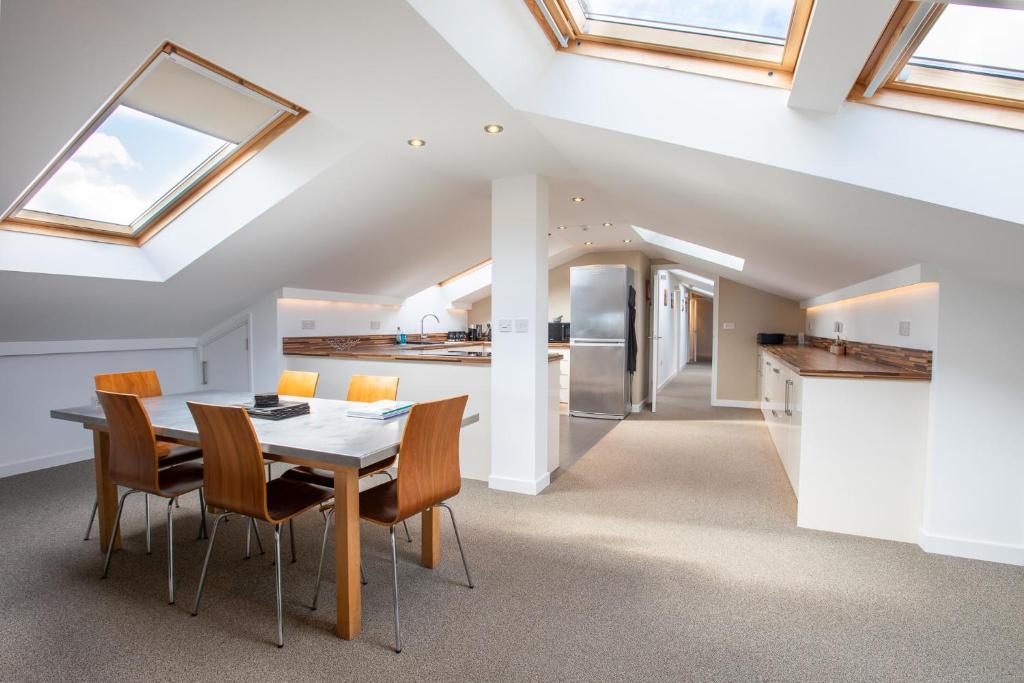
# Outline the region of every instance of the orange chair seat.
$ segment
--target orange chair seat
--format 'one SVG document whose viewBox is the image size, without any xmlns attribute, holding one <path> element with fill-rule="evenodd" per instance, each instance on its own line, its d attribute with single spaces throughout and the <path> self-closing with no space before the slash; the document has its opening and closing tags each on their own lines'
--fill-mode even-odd
<svg viewBox="0 0 1024 683">
<path fill-rule="evenodd" d="M 158 467 L 162 469 L 187 462 L 202 459 L 202 452 L 200 448 L 157 441 Z"/>
<path fill-rule="evenodd" d="M 333 489 L 334 485 L 334 474 L 331 470 L 301 466 L 292 468 L 283 473 L 280 478 L 293 481 L 299 481 Z M 358 477 L 363 477 L 380 472 L 394 465 L 398 456 L 393 456 L 382 461 L 360 468 Z"/>
<path fill-rule="evenodd" d="M 398 480 L 391 480 L 361 492 L 359 502 L 360 517 L 379 524 L 390 526 L 402 521 L 399 517 L 398 498 Z"/>
</svg>

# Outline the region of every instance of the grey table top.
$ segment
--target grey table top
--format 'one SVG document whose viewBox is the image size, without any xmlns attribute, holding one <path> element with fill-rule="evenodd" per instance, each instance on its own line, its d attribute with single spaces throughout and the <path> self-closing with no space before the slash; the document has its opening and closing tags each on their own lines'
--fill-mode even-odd
<svg viewBox="0 0 1024 683">
<path fill-rule="evenodd" d="M 376 463 L 397 453 L 408 415 L 381 421 L 346 416 L 347 407 L 357 404 L 346 401 L 282 396 L 282 400 L 302 400 L 310 403 L 310 414 L 276 421 L 254 418 L 253 423 L 264 453 L 291 463 L 325 467 L 337 466 L 362 467 Z M 197 429 L 186 401 L 224 405 L 238 405 L 252 400 L 252 394 L 247 392 L 201 391 L 142 399 L 157 435 L 181 440 L 199 442 Z M 91 425 L 106 426 L 104 413 L 98 404 L 51 410 L 51 418 Z M 463 428 L 479 421 L 479 414 L 466 414 L 463 419 Z"/>
</svg>

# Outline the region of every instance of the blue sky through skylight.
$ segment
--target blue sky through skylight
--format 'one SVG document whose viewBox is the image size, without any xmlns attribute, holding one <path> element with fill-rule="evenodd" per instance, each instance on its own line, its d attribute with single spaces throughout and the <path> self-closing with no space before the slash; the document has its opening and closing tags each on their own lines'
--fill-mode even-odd
<svg viewBox="0 0 1024 683">
<path fill-rule="evenodd" d="M 1024 10 L 956 5 L 948 5 L 915 52 L 914 58 L 935 59 L 965 64 L 999 68 L 1011 71 L 1024 72 Z"/>
<path fill-rule="evenodd" d="M 696 28 L 749 34 L 785 40 L 794 6 L 794 0 L 692 0 L 684 2 L 677 0 L 579 0 L 585 13 L 607 15 L 630 19 L 679 25 Z"/>
<path fill-rule="evenodd" d="M 228 142 L 121 105 L 107 119 L 57 171 L 28 203 L 26 209 L 83 219 L 128 225 L 138 218 L 164 195 Z"/>
</svg>

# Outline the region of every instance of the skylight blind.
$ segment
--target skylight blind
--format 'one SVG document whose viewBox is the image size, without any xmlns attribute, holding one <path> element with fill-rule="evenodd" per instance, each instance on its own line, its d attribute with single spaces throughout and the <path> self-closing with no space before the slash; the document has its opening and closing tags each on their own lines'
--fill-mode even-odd
<svg viewBox="0 0 1024 683">
<path fill-rule="evenodd" d="M 169 58 L 160 58 L 125 95 L 121 104 L 235 144 L 246 140 L 282 109 L 273 107 L 268 100 L 255 98 L 206 76 Z"/>
</svg>

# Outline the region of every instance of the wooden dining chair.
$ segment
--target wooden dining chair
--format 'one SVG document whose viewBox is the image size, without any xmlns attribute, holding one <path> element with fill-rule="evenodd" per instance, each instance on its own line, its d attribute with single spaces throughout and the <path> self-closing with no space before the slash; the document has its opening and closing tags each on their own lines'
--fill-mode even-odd
<svg viewBox="0 0 1024 683">
<path fill-rule="evenodd" d="M 113 548 L 125 501 L 130 494 L 141 492 L 167 498 L 167 538 L 168 558 L 167 562 L 169 603 L 175 604 L 175 591 L 173 543 L 173 505 L 178 496 L 199 490 L 201 513 L 201 525 L 205 528 L 205 505 L 203 499 L 203 465 L 193 460 L 166 467 L 160 467 L 161 452 L 148 415 L 139 397 L 131 394 L 96 391 L 107 421 L 110 438 L 109 474 L 115 483 L 130 489 L 120 497 L 115 520 L 107 546 L 102 579 L 108 576 Z"/>
<path fill-rule="evenodd" d="M 319 379 L 319 373 L 314 371 L 306 371 L 284 370 L 280 376 L 277 391 L 278 395 L 291 396 L 309 398 L 314 397 Z"/>
<path fill-rule="evenodd" d="M 233 514 L 264 522 L 272 526 L 275 540 L 276 596 L 277 618 L 277 646 L 283 647 L 281 526 L 303 512 L 316 508 L 332 496 L 334 492 L 308 484 L 279 478 L 268 482 L 264 479 L 261 447 L 250 418 L 243 408 L 187 402 L 195 420 L 204 454 L 204 490 L 211 506 L 222 509 L 214 524 L 192 612 L 193 617 L 197 615 L 218 528 L 221 522 Z"/>
<path fill-rule="evenodd" d="M 369 403 L 381 400 L 396 400 L 399 386 L 399 377 L 385 376 L 355 375 L 350 379 L 346 401 Z M 328 470 L 303 466 L 290 469 L 280 476 L 284 478 L 305 482 L 332 489 L 334 485 L 334 473 Z M 382 474 L 390 479 L 394 478 L 388 470 L 395 464 L 397 456 L 392 456 L 379 462 L 360 468 L 359 478 Z M 403 524 L 408 543 L 412 541 L 407 524 Z"/>
<path fill-rule="evenodd" d="M 156 370 L 146 370 L 116 373 L 100 374 L 94 377 L 95 389 L 109 392 L 131 394 L 144 398 L 162 396 L 162 390 Z M 159 467 L 163 468 L 202 458 L 200 448 L 172 444 L 162 441 L 157 437 L 160 456 Z M 148 494 L 145 494 L 146 543 L 148 555 L 151 551 L 151 532 Z M 84 540 L 89 540 L 98 509 L 98 501 L 94 500 Z"/>
<path fill-rule="evenodd" d="M 468 395 L 416 404 L 410 412 L 402 438 L 396 478 L 359 493 L 360 518 L 388 528 L 393 566 L 393 580 L 395 651 L 401 652 L 399 613 L 397 556 L 395 540 L 395 525 L 438 505 L 448 510 L 470 589 L 474 587 L 452 509 L 446 502 L 461 490 L 461 477 L 459 455 L 459 439 Z M 332 507 L 328 512 L 312 606 L 316 609 L 329 525 L 334 512 Z"/>
</svg>

